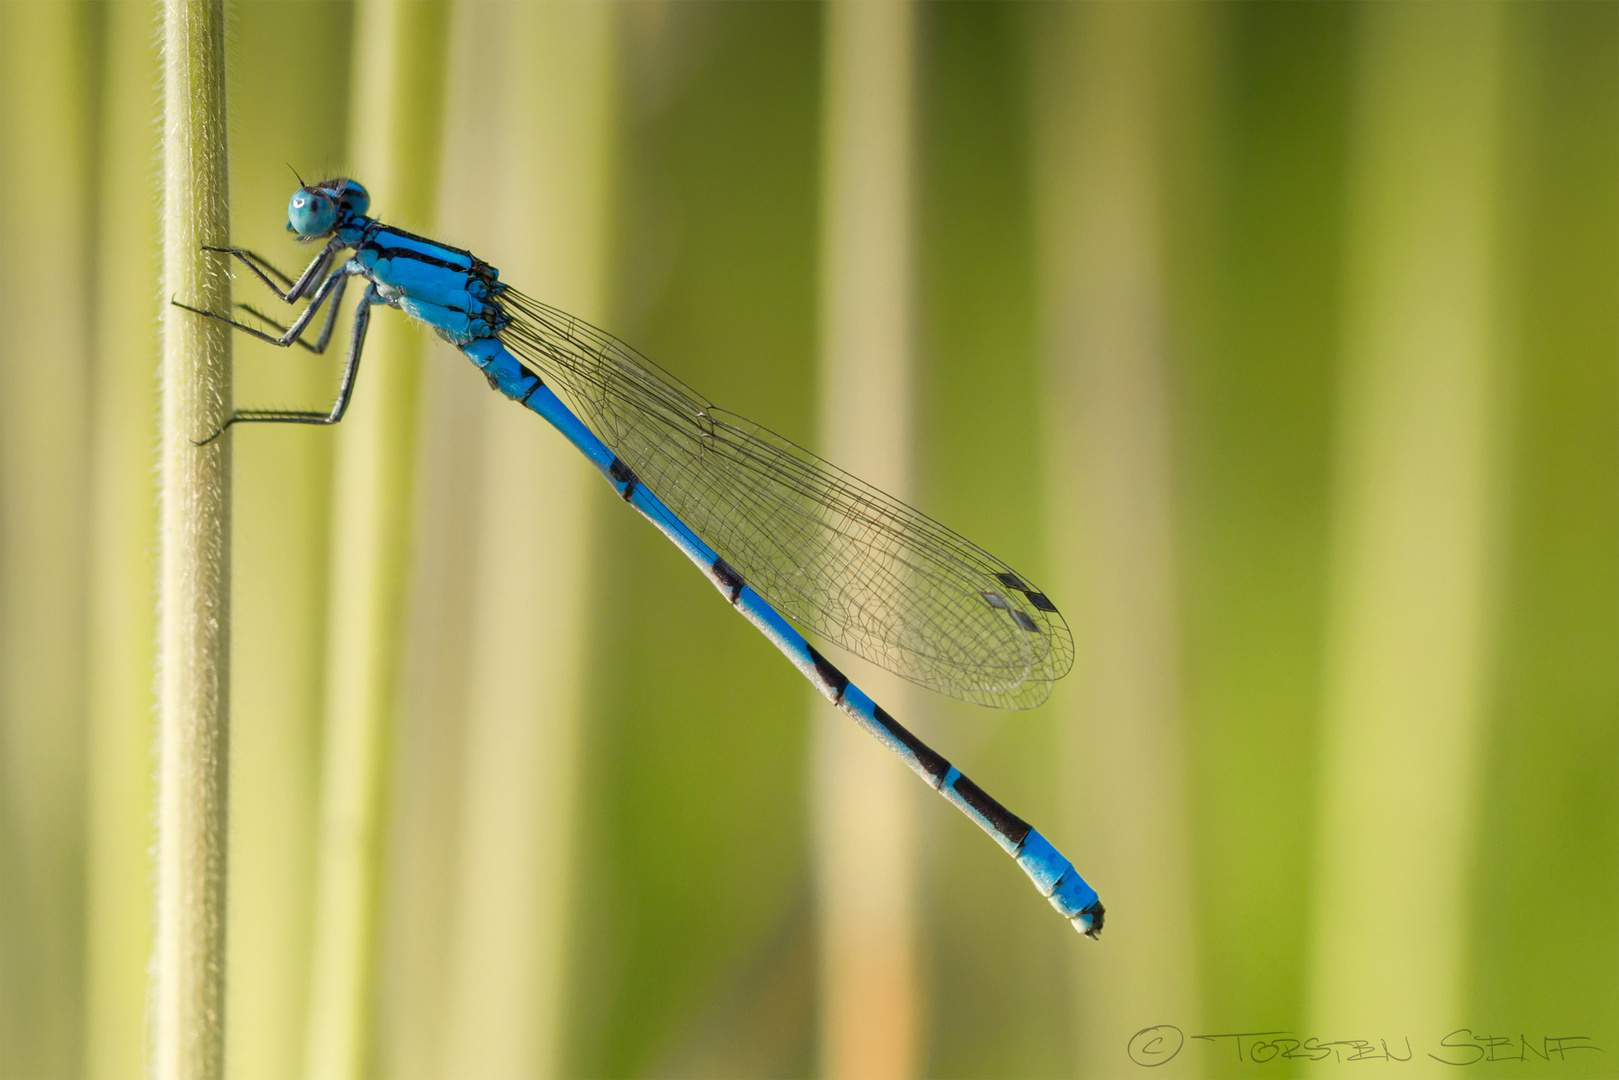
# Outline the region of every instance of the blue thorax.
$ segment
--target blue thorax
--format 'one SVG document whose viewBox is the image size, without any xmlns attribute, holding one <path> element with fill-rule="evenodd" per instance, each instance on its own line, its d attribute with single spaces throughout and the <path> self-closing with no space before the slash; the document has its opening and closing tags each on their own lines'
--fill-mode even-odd
<svg viewBox="0 0 1619 1080">
<path fill-rule="evenodd" d="M 355 251 L 343 271 L 370 279 L 382 301 L 430 324 L 445 340 L 462 347 L 478 339 L 492 337 L 511 321 L 498 298 L 507 287 L 499 281 L 498 270 L 467 252 L 388 226 L 365 214 L 371 203 L 365 188 L 351 179 L 339 178 L 300 188 L 290 200 L 288 228 L 305 241 L 330 236 L 333 253 L 345 247 Z"/>
</svg>

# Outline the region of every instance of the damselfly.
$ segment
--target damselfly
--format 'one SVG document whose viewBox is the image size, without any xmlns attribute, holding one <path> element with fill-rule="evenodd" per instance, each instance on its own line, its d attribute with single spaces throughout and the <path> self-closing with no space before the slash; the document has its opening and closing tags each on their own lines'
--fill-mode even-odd
<svg viewBox="0 0 1619 1080">
<path fill-rule="evenodd" d="M 426 323 L 470 358 L 495 389 L 548 420 L 603 473 L 618 493 L 685 553 L 715 585 L 834 705 L 878 739 L 1012 855 L 1054 907 L 1090 938 L 1102 930 L 1104 909 L 1095 891 L 1044 837 L 1002 806 L 878 706 L 807 641 L 796 626 L 934 691 L 980 704 L 1013 709 L 1038 706 L 1073 663 L 1073 639 L 1055 606 L 1026 577 L 942 525 L 758 425 L 718 408 L 612 336 L 518 292 L 472 254 L 390 227 L 367 215 L 370 195 L 354 180 L 339 178 L 299 188 L 290 201 L 287 228 L 301 240 L 326 242 L 296 281 L 244 248 L 214 249 L 238 259 L 284 302 L 310 301 L 287 328 L 248 308 L 283 333 L 273 335 L 223 315 L 176 303 L 282 347 L 327 348 L 349 279 L 364 280 L 337 399 L 329 411 L 237 410 L 228 422 L 338 423 L 350 402 L 372 306 L 389 305 Z M 323 305 L 328 312 L 314 344 L 301 339 Z"/>
</svg>

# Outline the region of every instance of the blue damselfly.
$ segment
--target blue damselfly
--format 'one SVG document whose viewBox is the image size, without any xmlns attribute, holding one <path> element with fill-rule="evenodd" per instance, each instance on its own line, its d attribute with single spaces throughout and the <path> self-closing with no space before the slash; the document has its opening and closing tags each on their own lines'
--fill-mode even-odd
<svg viewBox="0 0 1619 1080">
<path fill-rule="evenodd" d="M 1099 936 L 1105 911 L 1095 892 L 1051 844 L 891 717 L 804 639 L 796 626 L 932 690 L 979 704 L 1010 709 L 1038 706 L 1073 663 L 1073 638 L 1053 603 L 1026 577 L 944 526 L 755 423 L 722 410 L 610 335 L 508 287 L 494 268 L 463 251 L 390 227 L 369 216 L 370 195 L 354 180 L 340 178 L 298 188 L 290 201 L 288 227 L 301 240 L 325 244 L 296 281 L 245 249 L 215 249 L 238 259 L 287 304 L 310 299 L 288 328 L 247 307 L 282 333 L 277 336 L 222 315 L 179 304 L 276 345 L 325 351 L 350 278 L 364 281 L 336 402 L 328 411 L 238 410 L 228 422 L 338 423 L 351 400 L 372 306 L 390 305 L 428 324 L 472 360 L 495 389 L 548 420 L 605 475 L 619 493 L 688 556 L 714 584 L 833 704 L 878 739 L 1012 855 L 1056 909 L 1087 937 Z M 323 305 L 328 312 L 314 344 L 301 339 Z"/>
</svg>

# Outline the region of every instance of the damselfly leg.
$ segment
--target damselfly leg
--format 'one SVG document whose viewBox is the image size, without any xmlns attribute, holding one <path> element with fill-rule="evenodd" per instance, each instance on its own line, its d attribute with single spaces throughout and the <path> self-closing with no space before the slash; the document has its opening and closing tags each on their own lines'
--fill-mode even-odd
<svg viewBox="0 0 1619 1080">
<path fill-rule="evenodd" d="M 203 246 L 203 250 L 232 255 L 239 259 L 283 302 L 293 303 L 311 289 L 316 291 L 329 280 L 325 276 L 335 251 L 329 246 L 315 258 L 296 282 L 266 260 L 247 249 Z M 312 346 L 299 336 L 293 336 L 293 342 L 317 355 L 323 353 L 333 331 L 346 284 L 345 279 L 337 288 L 317 342 Z M 247 303 L 236 303 L 236 307 L 249 313 L 285 334 L 291 330 Z M 267 275 L 272 275 L 289 286 L 284 294 Z M 277 338 L 272 343 L 280 344 L 281 339 Z M 318 298 L 311 306 L 318 305 Z"/>
<path fill-rule="evenodd" d="M 329 425 L 338 423 L 342 419 L 351 400 L 369 321 L 371 306 L 385 302 L 374 286 L 368 287 L 355 311 L 350 343 L 337 397 L 331 408 L 325 413 L 297 410 L 235 410 L 225 424 L 196 445 L 207 445 L 235 423 L 248 422 Z M 324 282 L 309 305 L 280 337 L 275 337 L 223 315 L 199 309 L 175 300 L 170 302 L 186 310 L 215 319 L 278 347 L 290 347 L 294 342 L 319 354 L 326 348 L 349 275 L 344 271 L 339 271 Z M 312 346 L 299 339 L 315 313 L 329 298 L 332 304 L 318 342 Z M 280 326 L 266 318 L 273 325 Z"/>
<path fill-rule="evenodd" d="M 286 410 L 236 410 L 221 431 L 232 424 L 242 422 L 259 422 L 331 425 L 341 421 L 352 397 L 372 306 L 384 303 L 374 286 L 367 289 L 355 312 L 350 343 L 337 397 L 331 409 L 326 413 Z"/>
<path fill-rule="evenodd" d="M 247 249 L 203 246 L 204 250 L 232 255 L 242 262 L 273 292 L 284 302 L 293 303 L 307 292 L 318 287 L 331 261 L 341 248 L 335 241 L 326 246 L 312 261 L 300 277 L 295 281 L 288 275 L 275 267 L 262 257 Z M 289 287 L 284 293 L 272 279 L 272 275 Z"/>
<path fill-rule="evenodd" d="M 321 331 L 315 343 L 311 344 L 296 336 L 292 339 L 292 343 L 318 355 L 324 353 L 332 334 L 346 287 L 347 277 L 343 276 L 331 299 Z M 251 305 L 239 302 L 236 307 L 247 312 L 286 335 L 291 332 L 291 327 L 283 325 Z M 276 337 L 273 343 L 279 343 L 281 339 Z"/>
<path fill-rule="evenodd" d="M 298 340 L 322 305 L 336 292 L 337 298 L 333 303 L 334 313 L 350 273 L 345 269 L 334 274 L 324 281 L 309 304 L 278 338 L 226 316 L 194 307 L 175 299 L 170 302 L 186 310 L 225 322 L 242 331 L 278 347 L 289 347 Z"/>
</svg>

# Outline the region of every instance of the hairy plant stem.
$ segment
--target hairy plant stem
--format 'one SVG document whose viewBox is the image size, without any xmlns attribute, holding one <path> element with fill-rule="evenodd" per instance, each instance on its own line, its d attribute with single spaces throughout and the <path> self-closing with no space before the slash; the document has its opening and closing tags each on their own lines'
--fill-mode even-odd
<svg viewBox="0 0 1619 1080">
<path fill-rule="evenodd" d="M 165 307 L 162 376 L 159 859 L 151 1072 L 158 1078 L 218 1077 L 223 1074 L 228 773 L 229 552 L 229 435 L 198 445 L 223 426 L 231 406 L 229 328 L 169 305 Z M 205 310 L 228 311 L 231 287 L 222 256 L 201 249 L 229 244 L 223 0 L 167 0 L 164 11 L 164 293 Z"/>
</svg>

